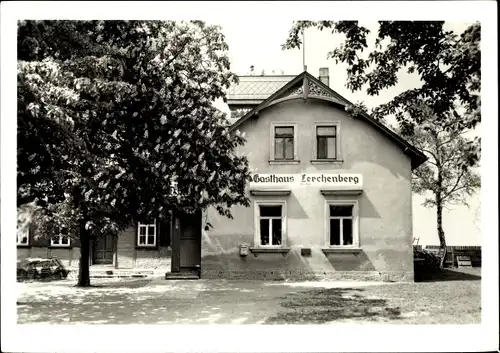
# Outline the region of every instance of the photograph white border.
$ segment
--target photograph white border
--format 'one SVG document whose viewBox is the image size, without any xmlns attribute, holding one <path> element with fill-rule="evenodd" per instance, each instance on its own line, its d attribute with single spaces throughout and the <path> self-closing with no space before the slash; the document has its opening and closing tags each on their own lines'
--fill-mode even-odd
<svg viewBox="0 0 500 353">
<path fill-rule="evenodd" d="M 496 350 L 498 346 L 498 166 L 497 39 L 497 3 L 492 1 L 468 1 L 362 2 L 349 1 L 343 2 L 123 2 L 5 2 L 1 4 L 1 186 L 1 276 L 2 351 L 13 352 L 100 352 L 174 352 L 197 351 L 240 352 L 277 351 L 281 352 L 384 351 L 469 351 Z M 57 326 L 57 340 L 47 340 L 55 329 L 54 325 L 16 325 L 16 317 L 15 262 L 15 236 L 7 236 L 16 233 L 16 92 L 16 37 L 17 19 L 202 19 L 215 23 L 222 17 L 254 17 L 261 21 L 273 21 L 275 15 L 292 20 L 300 19 L 363 20 L 430 20 L 481 21 L 482 25 L 482 149 L 482 190 L 481 195 L 482 217 L 482 323 L 478 325 L 421 325 L 417 326 L 387 325 L 282 326 L 214 325 L 199 327 L 192 325 L 172 325 L 167 328 L 160 325 L 86 325 Z M 273 337 L 287 337 L 279 340 L 255 340 L 250 337 L 269 337 L 274 333 Z M 442 337 L 467 337 L 456 340 Z M 196 330 L 197 340 L 191 339 Z"/>
</svg>

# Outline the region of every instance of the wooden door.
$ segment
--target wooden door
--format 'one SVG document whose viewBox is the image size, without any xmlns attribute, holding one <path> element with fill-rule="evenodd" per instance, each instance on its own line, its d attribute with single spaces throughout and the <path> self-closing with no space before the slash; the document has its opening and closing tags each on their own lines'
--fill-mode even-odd
<svg viewBox="0 0 500 353">
<path fill-rule="evenodd" d="M 201 212 L 197 212 L 194 214 L 178 214 L 175 221 L 175 225 L 172 240 L 172 272 L 177 272 L 185 270 L 191 270 L 199 268 L 201 261 Z"/>
<path fill-rule="evenodd" d="M 106 236 L 102 236 L 97 238 L 94 243 L 93 255 L 93 264 L 113 264 L 114 246 L 114 238 L 110 235 Z"/>
<path fill-rule="evenodd" d="M 181 225 L 180 240 L 180 268 L 191 269 L 199 267 L 201 262 L 201 212 L 197 212 L 194 214 L 187 214 L 182 216 L 180 224 Z"/>
</svg>

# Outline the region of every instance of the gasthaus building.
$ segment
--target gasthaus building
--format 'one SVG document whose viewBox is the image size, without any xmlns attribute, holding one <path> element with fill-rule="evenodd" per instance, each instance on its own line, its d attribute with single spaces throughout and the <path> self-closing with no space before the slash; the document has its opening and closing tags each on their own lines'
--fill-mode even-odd
<svg viewBox="0 0 500 353">
<path fill-rule="evenodd" d="M 173 214 L 173 221 L 140 223 L 117 237 L 108 236 L 91 242 L 90 268 L 164 271 L 167 278 L 287 279 L 307 280 L 322 279 L 362 279 L 400 281 L 413 280 L 411 172 L 426 160 L 423 154 L 389 129 L 368 116 L 351 117 L 344 109 L 351 103 L 329 88 L 328 69 L 320 69 L 319 79 L 306 72 L 293 76 L 242 76 L 238 85 L 231 87 L 228 96 L 228 103 L 232 112 L 243 111 L 244 115 L 234 121 L 232 131 L 245 132 L 247 143 L 236 152 L 248 157 L 253 176 L 247 190 L 252 207 L 232 207 L 233 220 L 221 216 L 213 209 L 193 214 Z M 80 252 L 78 242 L 59 236 L 49 239 L 35 239 L 36 227 L 31 227 L 29 232 L 18 234 L 18 259 L 33 257 L 56 257 L 69 267 L 78 267 Z M 203 227 L 208 221 L 214 226 L 208 231 Z"/>
<path fill-rule="evenodd" d="M 425 161 L 426 157 L 418 150 L 389 129 L 368 116 L 351 117 L 344 109 L 351 103 L 329 88 L 328 69 L 320 69 L 319 80 L 305 71 L 296 77 L 284 76 L 258 76 L 240 77 L 240 83 L 231 89 L 227 102 L 231 110 L 247 109 L 246 113 L 233 124 L 232 129 L 244 132 L 248 143 L 237 152 L 247 155 L 253 175 L 248 191 L 252 204 L 251 208 L 237 207 L 232 208 L 233 221 L 220 216 L 213 210 L 209 210 L 204 216 L 215 228 L 203 233 L 202 243 L 201 276 L 207 278 L 285 279 L 309 280 L 314 279 L 362 279 L 396 281 L 413 280 L 412 209 L 411 172 Z"/>
</svg>

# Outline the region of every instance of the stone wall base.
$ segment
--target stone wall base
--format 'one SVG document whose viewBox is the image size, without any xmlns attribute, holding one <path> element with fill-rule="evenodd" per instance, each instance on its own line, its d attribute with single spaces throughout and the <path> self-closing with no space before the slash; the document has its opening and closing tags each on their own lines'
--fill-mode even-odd
<svg viewBox="0 0 500 353">
<path fill-rule="evenodd" d="M 394 282 L 414 282 L 414 276 L 413 271 L 388 271 L 384 272 L 370 271 L 336 271 L 324 272 L 318 271 L 312 272 L 308 272 L 293 270 L 242 271 L 220 270 L 204 270 L 202 266 L 201 273 L 201 279 L 225 279 L 264 280 L 286 280 L 309 281 L 351 280 L 356 281 L 371 281 Z"/>
</svg>

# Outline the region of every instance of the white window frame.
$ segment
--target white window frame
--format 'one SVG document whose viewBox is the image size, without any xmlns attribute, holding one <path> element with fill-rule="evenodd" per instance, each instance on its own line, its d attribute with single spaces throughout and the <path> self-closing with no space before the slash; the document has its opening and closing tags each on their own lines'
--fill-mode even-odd
<svg viewBox="0 0 500 353">
<path fill-rule="evenodd" d="M 156 247 L 157 241 L 157 229 L 158 229 L 156 220 L 155 219 L 153 223 L 144 223 L 138 222 L 137 233 L 137 247 Z M 150 227 L 154 227 L 154 243 L 152 244 L 147 244 L 148 236 L 148 231 Z M 145 228 L 146 230 L 145 237 L 146 235 L 146 244 L 140 244 L 140 232 L 141 228 Z"/>
<path fill-rule="evenodd" d="M 325 200 L 325 238 L 326 244 L 328 248 L 343 248 L 341 249 L 350 248 L 360 248 L 359 237 L 359 204 L 358 200 Z M 352 233 L 353 243 L 352 245 L 330 245 L 330 219 L 352 219 Z M 352 213 L 352 217 L 330 217 L 330 205 L 341 206 L 353 206 Z M 340 222 L 341 226 L 341 244 L 342 244 L 343 240 L 342 227 L 343 222 Z"/>
<path fill-rule="evenodd" d="M 313 128 L 312 133 L 313 139 L 313 145 L 312 152 L 313 150 L 312 160 L 316 162 L 329 162 L 342 161 L 342 157 L 341 144 L 340 142 L 341 138 L 341 121 L 318 121 L 313 123 Z M 336 159 L 318 159 L 317 142 L 317 127 L 336 127 Z"/>
<path fill-rule="evenodd" d="M 291 122 L 271 122 L 270 127 L 270 162 L 282 164 L 294 164 L 299 161 L 298 156 L 298 143 L 299 145 L 298 136 L 298 124 Z M 280 159 L 276 160 L 275 157 L 275 127 L 293 127 L 294 133 L 294 143 L 293 160 L 284 160 Z"/>
<path fill-rule="evenodd" d="M 287 214 L 286 201 L 282 200 L 254 200 L 254 246 L 257 248 L 285 248 L 287 241 Z M 261 245 L 260 228 L 260 219 L 276 219 L 279 217 L 260 217 L 260 206 L 281 206 L 282 210 L 281 222 L 282 228 L 282 237 L 280 245 Z M 272 224 L 269 229 L 270 233 L 270 242 L 272 242 L 271 232 L 272 230 Z M 271 224 L 273 222 L 268 222 Z"/>
<path fill-rule="evenodd" d="M 59 235 L 58 236 L 54 236 L 50 238 L 50 246 L 53 247 L 70 247 L 71 243 L 71 239 L 69 236 Z M 65 236 L 68 240 L 68 243 L 66 244 L 62 244 L 62 241 Z M 54 243 L 54 239 L 56 238 L 59 239 L 59 243 Z"/>
<path fill-rule="evenodd" d="M 19 229 L 17 231 L 17 239 L 16 241 L 18 246 L 29 246 L 29 240 L 30 232 L 29 227 L 25 227 L 24 231 Z M 19 240 L 24 238 L 25 238 L 26 238 L 26 242 L 25 243 Z"/>
</svg>

